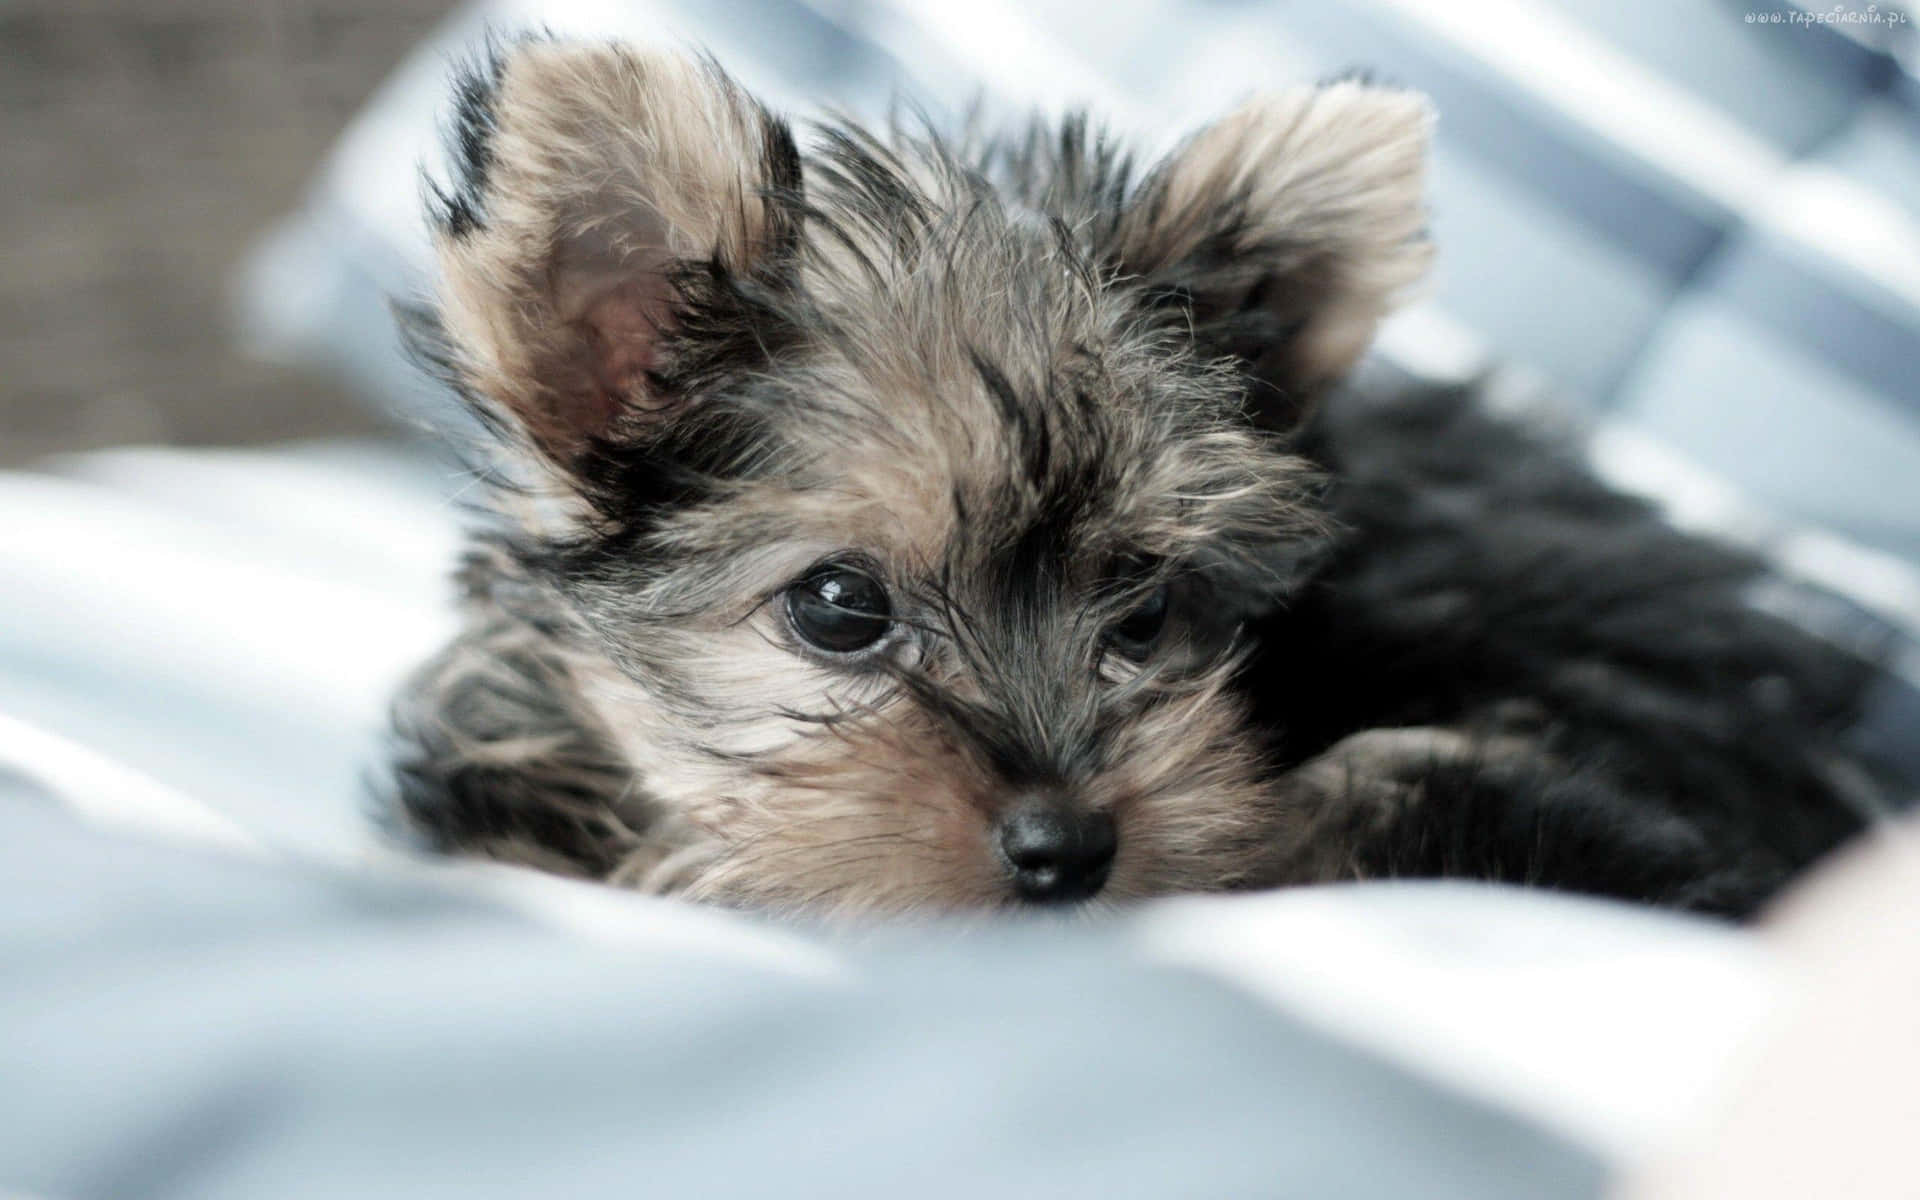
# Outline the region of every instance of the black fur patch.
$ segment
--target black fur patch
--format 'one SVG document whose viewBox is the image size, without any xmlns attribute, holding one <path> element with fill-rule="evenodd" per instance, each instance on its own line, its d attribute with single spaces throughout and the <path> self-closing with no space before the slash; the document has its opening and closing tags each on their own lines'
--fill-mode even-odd
<svg viewBox="0 0 1920 1200">
<path fill-rule="evenodd" d="M 1310 587 L 1259 629 L 1261 650 L 1246 678 L 1283 763 L 1304 761 L 1357 729 L 1432 725 L 1501 728 L 1518 708 L 1542 759 L 1509 778 L 1496 769 L 1436 771 L 1425 806 L 1367 844 L 1367 862 L 1392 874 L 1473 874 L 1740 912 L 1752 907 L 1799 866 L 1825 853 L 1862 825 L 1833 776 L 1874 669 L 1749 604 L 1746 590 L 1766 575 L 1763 564 L 1726 546 L 1678 533 L 1645 504 L 1601 486 L 1571 452 L 1485 414 L 1474 387 L 1412 387 L 1386 395 L 1336 394 L 1301 443 L 1331 474 L 1330 508 L 1346 533 Z"/>
</svg>

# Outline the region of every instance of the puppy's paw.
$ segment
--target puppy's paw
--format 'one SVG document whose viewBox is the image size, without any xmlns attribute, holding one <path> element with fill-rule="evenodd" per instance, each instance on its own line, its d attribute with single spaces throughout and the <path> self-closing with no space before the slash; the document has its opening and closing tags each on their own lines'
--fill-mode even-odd
<svg viewBox="0 0 1920 1200">
<path fill-rule="evenodd" d="M 1316 882 L 1355 878 L 1363 873 L 1356 864 L 1355 848 L 1384 833 L 1426 801 L 1426 781 L 1439 771 L 1490 764 L 1539 754 L 1537 745 L 1510 732 L 1486 737 L 1443 725 L 1371 729 L 1349 736 L 1283 776 L 1279 785 L 1284 800 L 1296 815 L 1298 835 L 1275 868 L 1283 882 Z"/>
</svg>

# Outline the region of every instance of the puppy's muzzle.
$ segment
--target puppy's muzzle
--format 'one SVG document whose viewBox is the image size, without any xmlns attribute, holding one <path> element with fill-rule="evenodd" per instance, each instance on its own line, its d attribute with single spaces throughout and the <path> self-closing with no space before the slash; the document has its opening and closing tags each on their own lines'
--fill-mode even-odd
<svg viewBox="0 0 1920 1200">
<path fill-rule="evenodd" d="M 1065 904 L 1083 901 L 1097 894 L 1108 880 L 1117 847 L 1117 826 L 1109 813 L 1083 811 L 1061 796 L 1048 791 L 1023 795 L 1008 805 L 998 823 L 999 846 L 1012 874 L 1013 887 L 1022 900 L 1038 904 Z"/>
</svg>

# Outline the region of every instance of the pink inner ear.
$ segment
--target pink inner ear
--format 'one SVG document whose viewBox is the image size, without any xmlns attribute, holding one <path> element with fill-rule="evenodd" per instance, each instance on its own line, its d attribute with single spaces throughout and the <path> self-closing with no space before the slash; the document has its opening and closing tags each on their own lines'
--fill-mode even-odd
<svg viewBox="0 0 1920 1200">
<path fill-rule="evenodd" d="M 589 303 L 580 318 L 587 332 L 597 404 L 605 410 L 593 414 L 604 428 L 624 407 L 657 410 L 663 403 L 648 387 L 647 374 L 657 363 L 660 338 L 669 321 L 668 283 L 657 275 L 649 275 L 642 281 L 622 283 L 602 293 Z"/>
</svg>

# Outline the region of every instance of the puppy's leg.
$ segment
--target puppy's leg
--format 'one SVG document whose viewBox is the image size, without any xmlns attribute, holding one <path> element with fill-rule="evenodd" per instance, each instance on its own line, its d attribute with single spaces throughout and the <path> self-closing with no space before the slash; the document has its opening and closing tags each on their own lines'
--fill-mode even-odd
<svg viewBox="0 0 1920 1200">
<path fill-rule="evenodd" d="M 1348 737 L 1287 774 L 1279 786 L 1290 808 L 1299 816 L 1300 837 L 1278 863 L 1278 871 L 1285 883 L 1324 882 L 1365 876 L 1360 848 L 1384 837 L 1424 800 L 1424 780 L 1440 763 L 1465 761 L 1473 752 L 1473 740 L 1460 730 L 1442 727 L 1406 727 L 1368 730 Z"/>
<path fill-rule="evenodd" d="M 1507 731 L 1482 736 L 1452 727 L 1388 728 L 1355 733 L 1283 777 L 1279 783 L 1286 801 L 1299 815 L 1299 837 L 1276 855 L 1274 883 L 1299 883 L 1372 878 L 1454 876 L 1580 891 L 1733 915 L 1745 914 L 1776 887 L 1784 867 L 1716 846 L 1696 825 L 1637 795 L 1603 769 L 1576 767 L 1550 754 L 1545 737 L 1503 721 Z"/>
</svg>

